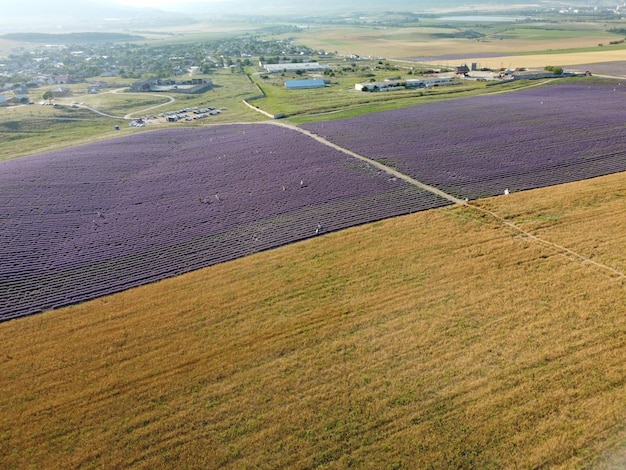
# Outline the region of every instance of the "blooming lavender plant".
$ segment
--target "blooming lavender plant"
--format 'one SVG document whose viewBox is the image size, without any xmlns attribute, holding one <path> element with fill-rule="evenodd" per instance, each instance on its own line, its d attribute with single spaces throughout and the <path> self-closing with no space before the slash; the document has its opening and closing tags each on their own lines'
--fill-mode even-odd
<svg viewBox="0 0 626 470">
<path fill-rule="evenodd" d="M 320 222 L 325 233 L 380 219 L 446 205 L 450 202 L 421 190 L 293 130 L 260 124 L 212 126 L 200 129 L 171 129 L 138 134 L 0 163 L 0 236 L 0 321 L 84 301 L 314 236 Z"/>
<path fill-rule="evenodd" d="M 626 170 L 626 135 L 623 131 L 623 111 L 626 98 L 626 86 L 574 84 L 566 83 L 513 93 L 482 96 L 421 105 L 398 110 L 378 112 L 349 119 L 307 124 L 303 127 L 353 151 L 390 165 L 411 176 L 460 198 L 476 198 L 501 194 L 504 188 L 517 191 L 570 182 Z"/>
</svg>

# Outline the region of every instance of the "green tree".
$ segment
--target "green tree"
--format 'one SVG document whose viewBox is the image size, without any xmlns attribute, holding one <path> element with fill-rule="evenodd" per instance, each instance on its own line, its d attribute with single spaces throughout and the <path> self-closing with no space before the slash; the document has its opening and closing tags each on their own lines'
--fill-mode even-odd
<svg viewBox="0 0 626 470">
<path fill-rule="evenodd" d="M 53 99 L 54 97 L 54 93 L 53 95 L 52 91 L 48 90 L 43 95 L 43 99 L 49 101 Z"/>
<path fill-rule="evenodd" d="M 551 72 L 555 75 L 562 75 L 563 71 L 563 68 L 559 66 L 546 66 L 544 69 Z"/>
</svg>

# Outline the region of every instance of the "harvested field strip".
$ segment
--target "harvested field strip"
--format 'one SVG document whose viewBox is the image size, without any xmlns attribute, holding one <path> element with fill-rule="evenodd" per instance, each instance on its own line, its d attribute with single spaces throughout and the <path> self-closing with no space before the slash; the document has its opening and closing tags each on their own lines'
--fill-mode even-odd
<svg viewBox="0 0 626 470">
<path fill-rule="evenodd" d="M 0 458 L 6 467 L 130 467 L 279 468 L 340 467 L 383 468 L 391 462 L 398 467 L 477 468 L 581 468 L 601 466 L 626 437 L 626 330 L 624 281 L 529 240 L 474 208 L 455 206 L 386 220 L 308 240 L 68 308 L 1 324 L 0 368 L 7 379 L 1 383 Z M 623 272 L 626 260 L 622 247 L 625 173 L 474 202 L 561 246 L 572 246 L 585 257 L 608 261 Z"/>
</svg>

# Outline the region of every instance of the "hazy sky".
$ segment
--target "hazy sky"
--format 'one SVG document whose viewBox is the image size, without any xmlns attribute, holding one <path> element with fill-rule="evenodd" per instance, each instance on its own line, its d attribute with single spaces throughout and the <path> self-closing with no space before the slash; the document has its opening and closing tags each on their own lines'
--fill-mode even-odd
<svg viewBox="0 0 626 470">
<path fill-rule="evenodd" d="M 161 9 L 174 11 L 179 9 L 181 3 L 194 3 L 205 4 L 214 3 L 218 1 L 222 2 L 226 0 L 187 0 L 183 2 L 179 0 L 109 0 L 113 3 L 129 6 L 146 7 L 155 7 Z"/>
</svg>

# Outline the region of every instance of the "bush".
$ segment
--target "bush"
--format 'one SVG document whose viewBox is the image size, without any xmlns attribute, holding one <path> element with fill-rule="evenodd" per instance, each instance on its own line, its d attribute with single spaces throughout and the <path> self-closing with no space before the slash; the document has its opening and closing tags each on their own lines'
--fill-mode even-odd
<svg viewBox="0 0 626 470">
<path fill-rule="evenodd" d="M 546 66 L 544 69 L 547 71 L 549 71 L 556 75 L 561 75 L 563 72 L 563 68 L 559 66 Z"/>
</svg>

